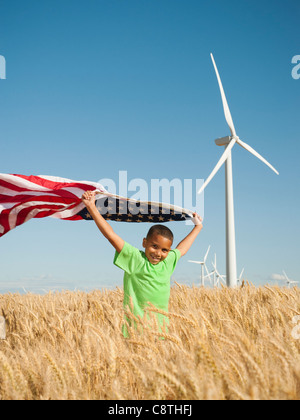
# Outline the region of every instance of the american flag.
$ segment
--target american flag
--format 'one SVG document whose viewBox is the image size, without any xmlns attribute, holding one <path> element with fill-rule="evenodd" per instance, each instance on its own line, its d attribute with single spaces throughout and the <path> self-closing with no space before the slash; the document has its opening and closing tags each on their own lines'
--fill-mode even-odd
<svg viewBox="0 0 300 420">
<path fill-rule="evenodd" d="M 101 184 L 87 181 L 75 181 L 68 179 L 50 176 L 30 176 L 11 174 L 0 174 L 0 237 L 33 218 L 53 217 L 64 220 L 93 220 L 81 200 L 83 193 L 88 190 L 96 191 L 95 199 L 98 210 L 106 220 L 125 222 L 135 222 L 162 223 L 172 221 L 179 221 L 190 220 L 193 212 L 168 204 L 133 200 L 109 193 Z"/>
</svg>

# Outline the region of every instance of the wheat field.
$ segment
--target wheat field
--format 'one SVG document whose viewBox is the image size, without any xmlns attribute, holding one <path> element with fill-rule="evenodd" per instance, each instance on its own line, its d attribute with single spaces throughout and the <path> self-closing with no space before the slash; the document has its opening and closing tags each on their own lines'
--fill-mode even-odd
<svg viewBox="0 0 300 420">
<path fill-rule="evenodd" d="M 95 291 L 87 293 L 66 291 L 41 295 L 28 294 L 24 295 L 10 294 L 0 295 L 0 314 L 6 318 L 6 340 L 0 340 L 0 400 L 49 400 L 66 399 L 141 400 L 298 400 L 300 395 L 300 339 L 293 338 L 293 317 L 300 315 L 300 290 L 272 287 L 255 287 L 248 284 L 238 289 L 211 289 L 182 286 L 177 284 L 171 288 L 170 309 L 170 325 L 162 340 L 156 326 L 155 308 L 149 307 L 150 321 L 136 320 L 144 328 L 142 333 L 131 329 L 131 339 L 124 339 L 121 332 L 123 316 L 122 302 L 123 294 L 122 289 Z"/>
</svg>

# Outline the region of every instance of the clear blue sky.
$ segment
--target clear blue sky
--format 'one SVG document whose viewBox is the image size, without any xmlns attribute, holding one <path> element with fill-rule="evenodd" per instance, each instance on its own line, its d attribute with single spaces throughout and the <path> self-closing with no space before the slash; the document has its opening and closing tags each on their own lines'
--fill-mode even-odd
<svg viewBox="0 0 300 420">
<path fill-rule="evenodd" d="M 299 280 L 299 174 L 299 139 L 300 80 L 292 79 L 292 57 L 300 54 L 299 30 L 300 4 L 297 0 L 206 1 L 198 0 L 64 0 L 38 1 L 2 0 L 0 18 L 0 54 L 5 57 L 7 65 L 7 80 L 0 80 L 1 173 L 9 173 L 54 175 L 79 180 L 97 181 L 102 178 L 118 179 L 119 170 L 127 170 L 129 179 L 142 178 L 150 182 L 151 178 L 207 178 L 222 152 L 214 143 L 214 139 L 230 134 L 224 118 L 216 77 L 209 55 L 213 51 L 219 69 L 238 135 L 271 162 L 280 172 L 279 178 L 245 150 L 236 146 L 233 153 L 238 271 L 245 267 L 245 277 L 256 285 L 270 282 L 271 274 L 280 274 L 284 268 L 292 279 Z M 53 219 L 32 220 L 0 239 L 0 291 L 53 289 L 63 287 L 71 289 L 122 285 L 122 272 L 112 265 L 114 251 L 101 236 L 92 222 L 64 222 Z M 200 273 L 197 266 L 187 263 L 188 259 L 202 258 L 208 246 L 212 246 L 210 261 L 216 251 L 220 272 L 225 272 L 224 170 L 221 171 L 205 191 L 205 228 L 188 255 L 181 260 L 174 275 L 178 282 L 198 282 Z M 124 239 L 139 247 L 149 225 L 112 224 Z M 191 230 L 184 223 L 171 223 L 177 243 Z"/>
</svg>

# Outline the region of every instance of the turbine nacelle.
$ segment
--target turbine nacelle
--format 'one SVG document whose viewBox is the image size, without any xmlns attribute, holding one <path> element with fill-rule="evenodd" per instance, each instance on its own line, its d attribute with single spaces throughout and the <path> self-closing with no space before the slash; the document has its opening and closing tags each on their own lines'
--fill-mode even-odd
<svg viewBox="0 0 300 420">
<path fill-rule="evenodd" d="M 219 138 L 215 140 L 215 144 L 219 146 L 226 146 L 230 143 L 233 138 L 233 136 L 227 136 L 225 137 Z"/>
</svg>

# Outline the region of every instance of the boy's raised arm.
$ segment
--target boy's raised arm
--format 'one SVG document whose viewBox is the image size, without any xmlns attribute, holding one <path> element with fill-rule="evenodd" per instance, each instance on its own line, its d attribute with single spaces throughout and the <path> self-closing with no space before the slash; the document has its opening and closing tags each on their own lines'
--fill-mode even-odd
<svg viewBox="0 0 300 420">
<path fill-rule="evenodd" d="M 119 254 L 123 248 L 125 241 L 121 237 L 116 234 L 111 226 L 106 221 L 99 212 L 95 204 L 95 192 L 91 191 L 86 191 L 82 197 L 82 202 L 85 204 L 87 209 L 94 220 L 97 226 L 101 232 L 104 236 L 111 243 Z"/>
<path fill-rule="evenodd" d="M 194 213 L 193 216 L 193 221 L 195 225 L 195 226 L 191 232 L 180 242 L 176 248 L 180 251 L 182 257 L 183 256 L 184 256 L 188 251 L 192 245 L 196 238 L 203 228 L 202 221 L 201 217 L 196 213 Z"/>
</svg>

